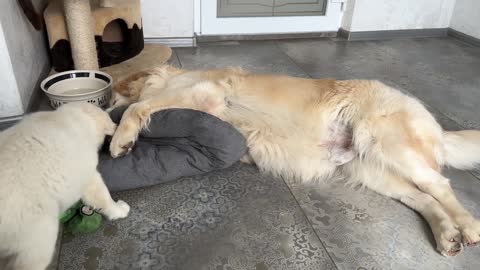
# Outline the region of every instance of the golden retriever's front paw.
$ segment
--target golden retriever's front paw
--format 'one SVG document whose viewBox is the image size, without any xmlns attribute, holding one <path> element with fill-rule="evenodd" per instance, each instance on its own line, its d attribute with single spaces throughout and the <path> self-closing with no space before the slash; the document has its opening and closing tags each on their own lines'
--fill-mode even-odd
<svg viewBox="0 0 480 270">
<path fill-rule="evenodd" d="M 136 140 L 136 136 L 133 134 L 129 134 L 125 132 L 119 132 L 117 131 L 114 135 L 111 142 L 110 147 L 110 153 L 113 158 L 116 158 L 124 156 L 131 152 Z"/>
<path fill-rule="evenodd" d="M 115 145 L 111 144 L 110 147 L 110 152 L 112 157 L 114 158 L 118 158 L 126 155 L 130 153 L 134 144 L 134 143 L 132 140 L 124 145 L 118 145 L 120 144 Z"/>
</svg>

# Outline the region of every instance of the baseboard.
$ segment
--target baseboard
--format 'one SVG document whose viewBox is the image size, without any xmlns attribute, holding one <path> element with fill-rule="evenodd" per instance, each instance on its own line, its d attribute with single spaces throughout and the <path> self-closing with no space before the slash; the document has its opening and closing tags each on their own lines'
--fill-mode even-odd
<svg viewBox="0 0 480 270">
<path fill-rule="evenodd" d="M 480 39 L 474 37 L 464 33 L 458 31 L 451 28 L 448 28 L 447 35 L 448 33 L 448 36 L 452 37 L 470 44 L 480 47 Z"/>
<path fill-rule="evenodd" d="M 22 120 L 25 115 L 26 114 L 22 114 L 22 115 L 13 116 L 0 118 L 0 131 L 2 131 L 12 126 L 18 122 L 18 121 Z"/>
<path fill-rule="evenodd" d="M 258 40 L 268 40 L 291 39 L 314 38 L 336 37 L 338 32 L 332 31 L 330 32 L 315 32 L 293 33 L 285 33 L 263 34 L 254 34 L 256 35 L 248 34 L 224 35 L 197 35 L 196 38 L 197 42 L 201 43 L 204 42 L 210 42 L 233 41 Z"/>
<path fill-rule="evenodd" d="M 9 123 L 14 123 L 22 119 L 25 114 L 20 114 L 22 115 L 17 115 L 13 116 L 5 117 L 0 118 L 0 124 L 3 125 L 7 125 Z"/>
<path fill-rule="evenodd" d="M 150 44 L 161 44 L 165 45 L 169 47 L 195 47 L 196 45 L 196 41 L 194 37 L 189 37 L 185 38 L 146 38 L 144 39 L 145 43 Z"/>
<path fill-rule="evenodd" d="M 448 28 L 419 29 L 393 30 L 371 31 L 350 31 L 340 28 L 338 32 L 338 36 L 345 39 L 350 41 L 363 40 L 380 40 L 385 39 L 408 38 L 415 38 L 438 37 L 443 37 L 447 36 Z"/>
</svg>

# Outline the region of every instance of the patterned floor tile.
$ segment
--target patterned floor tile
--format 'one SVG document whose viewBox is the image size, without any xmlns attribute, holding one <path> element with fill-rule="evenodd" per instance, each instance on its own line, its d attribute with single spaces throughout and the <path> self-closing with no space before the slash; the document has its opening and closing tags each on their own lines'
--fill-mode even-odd
<svg viewBox="0 0 480 270">
<path fill-rule="evenodd" d="M 273 269 L 335 269 L 334 265 L 283 181 L 259 173 L 255 167 L 238 164 L 227 170 L 215 172 L 202 176 L 191 177 L 165 185 L 119 193 L 115 196 L 128 202 L 132 208 L 130 216 L 123 220 L 107 222 L 94 234 L 74 236 L 65 233 L 60 256 L 59 269 L 203 269 L 256 269 L 260 270 Z"/>
<path fill-rule="evenodd" d="M 375 270 L 380 269 L 435 269 L 439 270 L 448 269 L 480 269 L 480 248 L 469 248 L 457 256 L 452 258 L 443 257 L 435 250 L 436 246 L 428 225 L 421 216 L 399 202 L 365 189 L 348 187 L 340 183 L 322 183 L 308 186 L 296 184 L 290 185 L 295 196 L 306 213 L 316 232 L 325 245 L 332 258 L 339 269 Z M 454 170 L 450 170 L 445 173 L 451 180 L 452 185 L 459 198 L 467 208 L 480 218 L 480 208 L 477 201 L 480 196 L 480 182 L 468 173 Z"/>
</svg>

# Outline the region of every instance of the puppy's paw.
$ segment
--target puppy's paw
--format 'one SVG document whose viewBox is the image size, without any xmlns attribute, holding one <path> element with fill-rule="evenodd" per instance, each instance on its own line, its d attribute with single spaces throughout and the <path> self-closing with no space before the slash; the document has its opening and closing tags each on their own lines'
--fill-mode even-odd
<svg viewBox="0 0 480 270">
<path fill-rule="evenodd" d="M 130 210 L 130 206 L 125 202 L 121 200 L 119 200 L 109 208 L 104 210 L 103 213 L 109 220 L 113 220 L 127 217 Z"/>
</svg>

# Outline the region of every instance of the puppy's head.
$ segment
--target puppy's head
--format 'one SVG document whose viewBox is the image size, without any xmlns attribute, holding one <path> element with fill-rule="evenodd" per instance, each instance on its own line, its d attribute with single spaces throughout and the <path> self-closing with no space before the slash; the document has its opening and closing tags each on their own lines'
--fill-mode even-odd
<svg viewBox="0 0 480 270">
<path fill-rule="evenodd" d="M 75 102 L 63 105 L 62 104 L 63 109 L 73 108 L 79 110 L 87 115 L 91 119 L 94 124 L 98 138 L 99 144 L 103 143 L 104 139 L 106 135 L 113 135 L 116 129 L 116 125 L 111 119 L 108 113 L 104 111 L 99 107 L 89 103 L 83 102 Z"/>
</svg>

